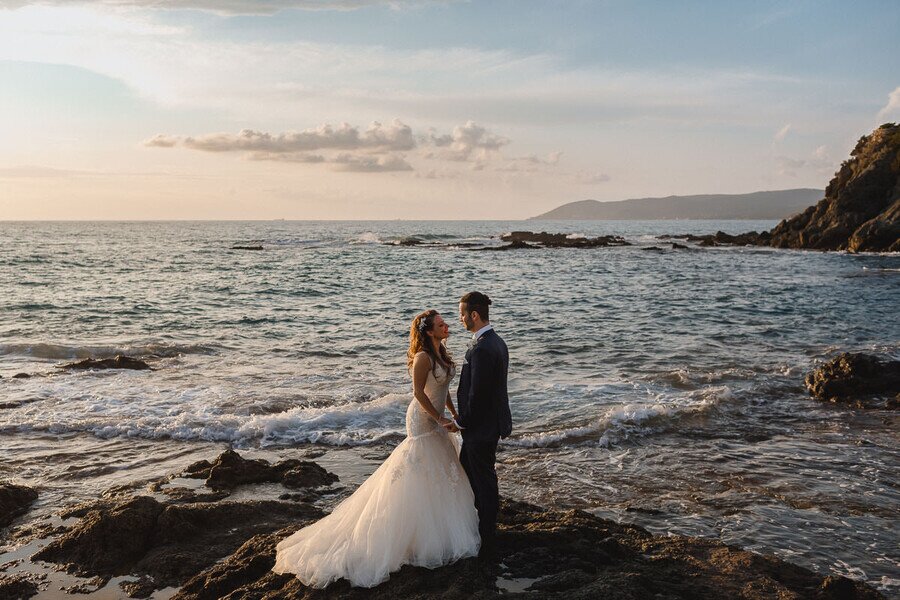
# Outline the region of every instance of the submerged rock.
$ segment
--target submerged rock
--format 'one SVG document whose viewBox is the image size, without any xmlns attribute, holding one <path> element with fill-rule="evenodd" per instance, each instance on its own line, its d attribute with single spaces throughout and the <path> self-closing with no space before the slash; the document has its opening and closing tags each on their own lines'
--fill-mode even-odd
<svg viewBox="0 0 900 600">
<path fill-rule="evenodd" d="M 529 598 L 587 599 L 606 598 L 641 600 L 657 598 L 704 599 L 739 598 L 752 599 L 787 598 L 879 599 L 883 596 L 866 585 L 843 577 L 826 577 L 774 557 L 758 555 L 711 539 L 676 536 L 654 536 L 640 527 L 619 524 L 577 510 L 547 511 L 524 503 L 504 502 L 500 513 L 498 538 L 499 566 L 490 566 L 471 558 L 433 570 L 405 565 L 386 582 L 372 589 L 352 588 L 346 581 L 338 581 L 324 589 L 305 588 L 294 576 L 273 574 L 276 543 L 296 530 L 292 527 L 252 538 L 231 556 L 187 581 L 174 598 L 178 600 L 249 599 L 324 599 L 328 598 L 387 599 L 440 597 L 445 599 L 494 598 L 508 595 L 497 585 L 506 580 L 525 582 Z"/>
<path fill-rule="evenodd" d="M 78 362 L 61 365 L 57 368 L 74 370 L 105 369 L 152 370 L 150 366 L 142 360 L 127 356 L 119 355 L 113 358 L 101 359 L 86 359 Z"/>
<path fill-rule="evenodd" d="M 820 366 L 806 376 L 805 383 L 810 393 L 818 399 L 836 403 L 846 403 L 859 408 L 897 408 L 900 404 L 900 361 L 892 360 L 881 360 L 877 357 L 862 353 L 844 353 Z"/>
<path fill-rule="evenodd" d="M 18 485 L 7 482 L 0 482 L 0 529 L 4 528 L 12 522 L 14 518 L 26 511 L 33 501 L 37 499 L 38 495 L 37 491 L 27 486 Z"/>
<path fill-rule="evenodd" d="M 265 248 L 261 245 L 235 245 L 230 248 L 233 250 L 240 250 L 261 251 Z"/>
<path fill-rule="evenodd" d="M 110 506 L 102 502 L 97 510 L 89 511 L 80 522 L 34 555 L 33 559 L 63 564 L 68 571 L 83 576 L 108 577 L 131 574 L 151 577 L 158 587 L 176 586 L 191 576 L 233 552 L 250 537 L 290 526 L 294 530 L 322 516 L 321 511 L 309 505 L 272 501 L 251 501 L 185 504 L 163 504 L 150 497 L 140 496 Z"/>
</svg>

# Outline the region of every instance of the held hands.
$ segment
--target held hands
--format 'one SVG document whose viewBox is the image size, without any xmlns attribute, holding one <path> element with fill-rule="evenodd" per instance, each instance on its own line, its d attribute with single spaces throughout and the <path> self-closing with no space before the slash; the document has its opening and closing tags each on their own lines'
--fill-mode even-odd
<svg viewBox="0 0 900 600">
<path fill-rule="evenodd" d="M 454 433 L 459 431 L 459 429 L 452 420 L 442 416 L 437 421 L 439 425 L 440 425 L 450 432 Z"/>
</svg>

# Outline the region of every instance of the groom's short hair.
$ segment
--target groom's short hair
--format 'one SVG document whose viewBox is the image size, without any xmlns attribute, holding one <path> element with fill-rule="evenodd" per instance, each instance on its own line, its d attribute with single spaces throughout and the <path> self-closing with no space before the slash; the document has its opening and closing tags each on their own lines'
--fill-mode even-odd
<svg viewBox="0 0 900 600">
<path fill-rule="evenodd" d="M 465 304 L 468 312 L 476 311 L 484 322 L 489 320 L 489 306 L 492 302 L 488 296 L 478 291 L 473 291 L 466 294 L 460 299 L 460 303 Z"/>
</svg>

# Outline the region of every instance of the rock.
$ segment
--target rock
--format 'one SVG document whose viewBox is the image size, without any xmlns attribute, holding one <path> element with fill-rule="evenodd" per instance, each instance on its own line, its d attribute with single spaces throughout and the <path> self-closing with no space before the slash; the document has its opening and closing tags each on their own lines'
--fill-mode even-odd
<svg viewBox="0 0 900 600">
<path fill-rule="evenodd" d="M 623 238 L 618 236 L 602 236 L 594 238 L 578 237 L 572 237 L 568 234 L 540 232 L 515 231 L 501 236 L 501 240 L 512 243 L 508 246 L 495 247 L 491 249 L 527 248 L 536 247 L 531 244 L 537 244 L 537 247 L 545 247 L 588 248 L 614 246 L 626 246 L 631 244 Z"/>
<path fill-rule="evenodd" d="M 519 240 L 515 240 L 508 244 L 497 246 L 490 246 L 474 248 L 472 250 L 481 251 L 504 251 L 522 249 L 539 249 L 540 246 Z"/>
<path fill-rule="evenodd" d="M 80 582 L 61 588 L 60 589 L 70 595 L 84 595 L 91 594 L 98 591 L 104 587 L 109 583 L 109 577 L 97 576 L 86 582 Z"/>
<path fill-rule="evenodd" d="M 398 240 L 391 245 L 410 246 L 416 246 L 424 244 L 423 240 L 413 237 L 408 237 Z"/>
<path fill-rule="evenodd" d="M 139 496 L 110 507 L 103 502 L 99 510 L 91 510 L 78 524 L 34 555 L 33 559 L 63 564 L 67 571 L 83 576 L 109 577 L 130 574 L 151 577 L 157 587 L 175 586 L 233 552 L 252 536 L 288 527 L 293 531 L 322 516 L 321 511 L 309 505 L 272 501 L 251 501 L 185 504 L 163 504 L 150 497 Z"/>
<path fill-rule="evenodd" d="M 547 511 L 524 503 L 503 502 L 499 522 L 498 555 L 505 571 L 469 558 L 435 570 L 406 566 L 391 575 L 388 581 L 372 589 L 351 588 L 346 581 L 338 581 L 323 589 L 307 589 L 294 576 L 271 573 L 277 542 L 294 532 L 293 528 L 254 537 L 241 546 L 234 554 L 187 581 L 173 600 L 250 599 L 387 599 L 440 597 L 445 599 L 496 598 L 506 595 L 496 585 L 497 574 L 508 579 L 534 579 L 528 597 L 572 600 L 600 598 L 628 599 L 679 598 L 703 599 L 740 598 L 755 600 L 774 598 L 809 598 L 882 599 L 878 592 L 864 584 L 844 578 L 826 577 L 774 557 L 755 554 L 710 539 L 676 536 L 655 536 L 638 527 L 608 521 L 581 511 Z"/>
<path fill-rule="evenodd" d="M 27 486 L 17 485 L 7 482 L 0 482 L 0 529 L 4 528 L 12 522 L 15 517 L 25 512 L 32 502 L 37 499 L 38 493 L 33 489 Z"/>
<path fill-rule="evenodd" d="M 32 377 L 32 375 L 27 373 L 22 372 L 24 373 L 18 373 L 12 376 L 13 379 L 27 379 Z"/>
<path fill-rule="evenodd" d="M 6 575 L 0 575 L 0 598 L 14 600 L 25 600 L 37 594 L 39 590 L 37 581 L 35 576 L 23 573 Z"/>
<path fill-rule="evenodd" d="M 173 488 L 161 488 L 160 492 L 168 497 L 171 502 L 187 502 L 191 503 L 202 502 L 215 502 L 224 499 L 230 495 L 229 491 L 220 490 L 204 493 L 188 488 L 182 487 L 177 487 Z"/>
<path fill-rule="evenodd" d="M 150 577 L 144 576 L 135 581 L 124 581 L 119 584 L 121 589 L 131 598 L 149 598 L 155 590 L 157 586 L 153 579 Z"/>
<path fill-rule="evenodd" d="M 279 495 L 278 499 L 283 501 L 302 502 L 312 502 L 318 499 L 320 495 L 313 492 L 308 491 L 301 493 L 284 493 Z"/>
<path fill-rule="evenodd" d="M 260 251 L 264 250 L 264 247 L 260 245 L 235 245 L 230 248 L 233 250 L 243 250 L 256 251 Z"/>
<path fill-rule="evenodd" d="M 900 406 L 900 360 L 883 360 L 871 355 L 860 353 L 843 353 L 820 366 L 806 376 L 805 382 L 810 394 L 821 400 L 837 403 L 846 403 L 859 408 L 887 408 L 894 409 Z"/>
<path fill-rule="evenodd" d="M 162 504 L 148 496 L 138 496 L 107 510 L 105 506 L 100 510 L 91 511 L 71 530 L 36 553 L 33 558 L 43 561 L 74 564 L 76 573 L 90 575 L 116 575 L 127 574 L 127 566 L 134 564 L 146 554 L 153 543 L 158 520 L 164 509 Z"/>
<path fill-rule="evenodd" d="M 858 583 L 846 577 L 830 575 L 825 578 L 820 587 L 817 597 L 832 600 L 840 600 L 846 598 L 853 598 L 855 592 L 858 587 Z"/>
<path fill-rule="evenodd" d="M 189 465 L 181 475 L 184 478 L 205 479 L 209 477 L 209 472 L 212 467 L 212 463 L 204 459 Z"/>
<path fill-rule="evenodd" d="M 765 232 L 759 233 L 755 231 L 734 235 L 719 231 L 714 234 L 706 235 L 685 234 L 675 235 L 666 234 L 666 235 L 657 236 L 657 239 L 667 240 L 678 239 L 694 242 L 703 247 L 732 246 L 751 246 L 766 245 L 770 238 L 769 232 Z M 684 245 L 673 243 L 673 249 L 689 249 L 689 247 Z"/>
<path fill-rule="evenodd" d="M 800 214 L 783 221 L 772 230 L 771 245 L 780 248 L 803 248 L 823 250 L 874 251 L 900 252 L 900 124 L 886 123 L 859 140 L 849 159 L 843 163 L 826 189 L 824 198 Z"/>
<path fill-rule="evenodd" d="M 20 546 L 35 540 L 58 536 L 68 530 L 68 527 L 47 522 L 43 522 L 35 523 L 33 522 L 28 524 L 12 529 L 8 536 L 8 540 L 12 546 Z M 4 569 L 0 566 L 0 572 Z"/>
<path fill-rule="evenodd" d="M 105 369 L 152 370 L 150 366 L 142 360 L 131 357 L 119 355 L 113 358 L 101 359 L 86 359 L 78 362 L 61 365 L 57 368 L 74 370 Z"/>
<path fill-rule="evenodd" d="M 292 488 L 301 488 L 326 486 L 338 481 L 338 477 L 332 473 L 329 472 L 314 462 L 304 461 L 284 473 L 281 480 L 284 486 Z"/>
<path fill-rule="evenodd" d="M 221 454 L 209 467 L 208 473 L 202 463 L 195 463 L 188 468 L 193 470 L 192 477 L 207 472 L 206 485 L 214 489 L 230 489 L 242 484 L 270 482 L 275 483 L 280 482 L 289 487 L 313 487 L 325 485 L 338 481 L 338 477 L 312 462 L 293 459 L 281 461 L 273 465 L 263 459 L 244 459 L 236 452 L 230 449 Z"/>
<path fill-rule="evenodd" d="M 689 249 L 689 247 L 685 245 L 676 243 L 672 243 L 672 249 Z"/>
</svg>

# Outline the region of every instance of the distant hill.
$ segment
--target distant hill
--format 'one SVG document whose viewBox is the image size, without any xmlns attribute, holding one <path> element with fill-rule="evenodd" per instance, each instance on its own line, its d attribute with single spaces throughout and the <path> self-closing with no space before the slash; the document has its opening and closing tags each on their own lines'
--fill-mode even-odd
<svg viewBox="0 0 900 600">
<path fill-rule="evenodd" d="M 796 189 L 758 192 L 743 194 L 717 194 L 633 199 L 609 202 L 590 200 L 577 201 L 562 205 L 550 211 L 532 218 L 534 220 L 657 220 L 680 219 L 783 219 L 802 212 L 823 198 L 824 190 L 802 188 Z"/>
</svg>

